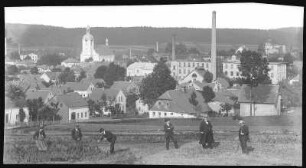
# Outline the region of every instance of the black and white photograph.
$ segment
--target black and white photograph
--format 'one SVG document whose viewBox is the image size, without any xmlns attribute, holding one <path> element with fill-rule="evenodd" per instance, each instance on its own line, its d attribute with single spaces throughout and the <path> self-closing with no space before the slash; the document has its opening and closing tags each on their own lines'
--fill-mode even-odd
<svg viewBox="0 0 306 168">
<path fill-rule="evenodd" d="M 302 166 L 302 109 L 303 63 L 303 38 L 304 6 L 257 3 L 212 3 L 210 4 L 163 4 L 141 5 L 114 5 L 10 6 L 4 7 L 4 110 L 3 119 L 4 125 L 3 164 L 63 164 L 152 165 L 240 166 Z"/>
</svg>

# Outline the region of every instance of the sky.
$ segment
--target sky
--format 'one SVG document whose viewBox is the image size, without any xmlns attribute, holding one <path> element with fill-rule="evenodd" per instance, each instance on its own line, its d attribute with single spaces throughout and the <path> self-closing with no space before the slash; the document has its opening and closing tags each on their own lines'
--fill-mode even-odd
<svg viewBox="0 0 306 168">
<path fill-rule="evenodd" d="M 139 26 L 162 27 L 178 27 L 201 28 L 211 28 L 212 20 L 212 12 L 216 10 L 217 24 L 217 28 L 236 28 L 259 29 L 271 29 L 287 27 L 303 27 L 304 7 L 298 6 L 272 5 L 268 4 L 248 3 L 229 3 L 225 4 L 202 4 L 168 5 L 118 6 L 63 6 L 25 7 L 5 7 L 5 23 L 12 23 L 33 24 L 57 26 L 69 28 L 84 27 L 90 26 L 91 27 L 130 27 Z"/>
</svg>

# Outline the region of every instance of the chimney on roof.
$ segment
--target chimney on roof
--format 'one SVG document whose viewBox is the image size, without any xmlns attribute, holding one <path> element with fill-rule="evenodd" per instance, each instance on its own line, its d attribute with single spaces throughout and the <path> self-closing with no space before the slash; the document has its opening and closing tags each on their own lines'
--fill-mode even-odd
<svg viewBox="0 0 306 168">
<path fill-rule="evenodd" d="M 217 69 L 216 60 L 217 62 L 216 57 L 216 11 L 213 11 L 212 16 L 212 35 L 211 33 L 212 38 L 211 45 L 211 61 L 212 69 L 213 79 L 214 81 L 217 77 Z"/>
<path fill-rule="evenodd" d="M 175 34 L 173 34 L 172 37 L 172 61 L 176 60 L 175 59 Z"/>
</svg>

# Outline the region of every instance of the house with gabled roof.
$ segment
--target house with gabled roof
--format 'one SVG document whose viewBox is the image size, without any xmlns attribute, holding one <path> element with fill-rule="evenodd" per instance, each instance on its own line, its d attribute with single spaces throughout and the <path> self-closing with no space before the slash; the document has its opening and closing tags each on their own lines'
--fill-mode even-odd
<svg viewBox="0 0 306 168">
<path fill-rule="evenodd" d="M 76 122 L 87 120 L 89 119 L 89 109 L 88 104 L 85 99 L 84 99 L 77 93 L 73 92 L 57 96 L 56 99 L 59 104 L 59 106 L 58 104 L 59 110 L 57 114 L 61 116 L 61 122 L 67 123 Z"/>
<path fill-rule="evenodd" d="M 279 85 L 267 85 L 261 84 L 256 87 L 251 88 L 251 87 L 245 84 L 243 84 L 239 94 L 238 101 L 240 104 L 240 116 L 265 116 L 280 115 L 281 113 L 281 95 L 279 89 Z M 251 106 L 252 110 L 250 108 Z"/>
<path fill-rule="evenodd" d="M 122 113 L 126 113 L 126 99 L 127 99 L 125 94 L 124 93 L 121 89 L 116 89 L 112 88 L 108 89 L 100 88 L 96 88 L 93 93 L 88 97 L 88 101 L 90 99 L 96 102 L 100 102 L 101 100 L 102 95 L 105 94 L 107 101 L 108 106 L 115 106 L 115 104 L 119 104 L 121 109 L 124 112 Z"/>
<path fill-rule="evenodd" d="M 195 69 L 186 75 L 183 79 L 178 81 L 179 84 L 185 83 L 189 83 L 193 81 L 198 81 L 202 83 L 204 80 L 204 76 L 207 71 L 205 69 L 199 68 L 197 68 Z"/>
<path fill-rule="evenodd" d="M 200 92 L 193 89 L 188 89 L 184 90 L 169 90 L 167 91 L 158 98 L 156 102 L 153 106 L 149 111 L 149 118 L 195 118 L 199 115 L 212 111 L 208 104 L 204 102 L 204 100 Z M 198 106 L 194 107 L 189 101 L 190 96 L 191 97 L 192 92 L 196 93 L 196 99 L 198 102 Z"/>
<path fill-rule="evenodd" d="M 92 92 L 95 88 L 94 84 L 90 83 L 82 82 L 66 82 L 65 86 L 65 88 L 66 86 L 69 91 L 69 89 L 72 90 L 80 95 L 84 98 L 88 97 Z"/>
<path fill-rule="evenodd" d="M 58 78 L 61 72 L 47 72 L 43 73 L 40 77 L 42 79 L 46 82 L 49 83 L 51 82 L 56 83 L 59 81 L 59 78 Z"/>
</svg>

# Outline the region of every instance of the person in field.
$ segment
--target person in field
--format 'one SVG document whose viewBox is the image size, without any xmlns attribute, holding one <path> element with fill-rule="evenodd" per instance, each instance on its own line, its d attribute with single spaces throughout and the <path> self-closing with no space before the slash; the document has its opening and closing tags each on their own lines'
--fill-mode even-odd
<svg viewBox="0 0 306 168">
<path fill-rule="evenodd" d="M 207 147 L 212 149 L 213 147 L 214 140 L 213 135 L 212 125 L 210 121 L 208 119 L 207 115 L 204 115 L 203 118 L 203 120 L 201 121 L 199 129 L 200 129 L 200 139 L 199 143 L 202 145 L 203 149 L 207 148 Z"/>
<path fill-rule="evenodd" d="M 76 141 L 77 142 L 81 141 L 82 137 L 82 133 L 79 125 L 77 124 L 76 123 L 75 127 L 71 132 L 72 139 Z"/>
<path fill-rule="evenodd" d="M 39 151 L 45 151 L 47 150 L 47 146 L 44 140 L 46 137 L 45 131 L 44 130 L 44 126 L 41 124 L 39 128 L 39 130 L 38 130 L 34 133 L 33 137 L 34 141 L 35 139 L 36 145 Z"/>
<path fill-rule="evenodd" d="M 105 137 L 109 143 L 110 141 L 110 153 L 113 154 L 114 154 L 114 146 L 117 138 L 116 135 L 115 136 L 112 132 L 108 131 L 104 130 L 106 129 L 100 128 L 99 133 L 100 136 L 99 137 L 98 142 L 102 141 Z"/>
<path fill-rule="evenodd" d="M 170 119 L 165 119 L 164 129 L 166 142 L 166 149 L 169 150 L 169 145 L 170 139 L 172 140 L 174 144 L 176 149 L 178 149 L 178 146 L 177 141 L 174 137 L 174 127 L 170 121 Z"/>
<path fill-rule="evenodd" d="M 247 154 L 248 154 L 247 141 L 250 141 L 249 136 L 249 131 L 248 127 L 243 120 L 240 120 L 239 123 L 240 127 L 239 132 L 239 139 L 242 151 L 242 153 Z"/>
</svg>

